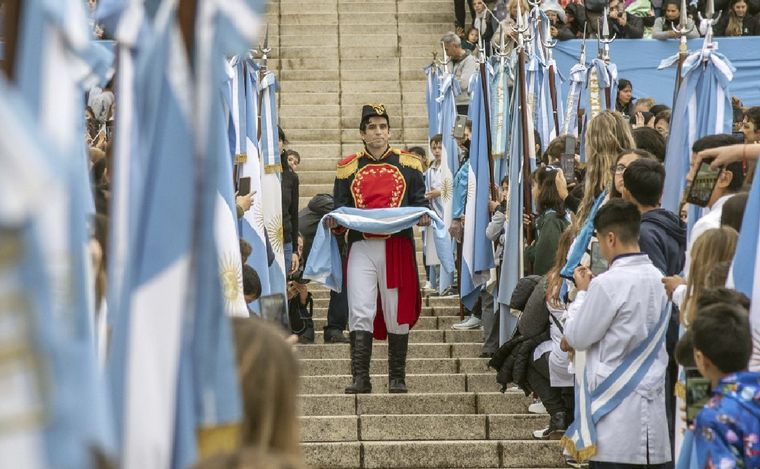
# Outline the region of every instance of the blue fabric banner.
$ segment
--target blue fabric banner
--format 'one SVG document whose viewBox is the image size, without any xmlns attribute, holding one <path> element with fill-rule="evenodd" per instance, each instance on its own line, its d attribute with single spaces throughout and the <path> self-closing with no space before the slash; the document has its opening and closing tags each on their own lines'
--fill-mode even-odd
<svg viewBox="0 0 760 469">
<path fill-rule="evenodd" d="M 617 39 L 610 45 L 610 56 L 617 66 L 619 78 L 625 78 L 632 81 L 634 98 L 651 97 L 660 103 L 672 106 L 675 77 L 675 68 L 657 70 L 660 61 L 677 53 L 679 44 L 678 40 Z M 717 38 L 718 52 L 726 56 L 737 69 L 730 87 L 730 94 L 740 97 L 745 106 L 760 106 L 760 88 L 757 84 L 757 77 L 760 70 L 760 57 L 756 52 L 760 47 L 760 37 L 748 37 L 737 38 Z M 560 41 L 554 50 L 554 57 L 563 76 L 567 77 L 573 65 L 577 64 L 582 40 Z M 703 38 L 688 41 L 689 52 L 695 52 L 702 48 Z M 587 41 L 587 54 L 589 58 L 596 57 L 597 46 L 595 41 Z M 562 95 L 567 96 L 571 80 L 565 80 L 562 84 Z"/>
</svg>

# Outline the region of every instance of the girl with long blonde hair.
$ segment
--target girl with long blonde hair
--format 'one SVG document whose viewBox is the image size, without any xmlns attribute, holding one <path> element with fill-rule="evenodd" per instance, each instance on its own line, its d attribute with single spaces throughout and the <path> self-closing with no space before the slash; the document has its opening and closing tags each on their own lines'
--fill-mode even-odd
<svg viewBox="0 0 760 469">
<path fill-rule="evenodd" d="M 692 250 L 692 261 L 687 280 L 687 284 L 683 307 L 681 311 L 681 322 L 686 326 L 692 324 L 695 316 L 699 297 L 708 286 L 708 277 L 716 265 L 733 259 L 739 234 L 732 228 L 724 226 L 708 230 L 695 240 Z"/>
<path fill-rule="evenodd" d="M 300 434 L 296 401 L 299 382 L 298 364 L 291 345 L 287 343 L 281 330 L 269 323 L 257 318 L 232 318 L 243 414 L 237 450 L 231 454 L 217 454 L 196 465 L 194 469 L 300 469 L 305 467 L 300 448 Z M 201 449 L 201 454 L 210 453 Z"/>
<path fill-rule="evenodd" d="M 617 156 L 625 149 L 635 149 L 635 144 L 630 125 L 620 113 L 609 111 L 603 111 L 590 121 L 586 133 L 585 152 L 587 161 L 584 194 L 580 204 L 576 220 L 579 227 L 585 224 L 595 200 L 604 190 L 610 188 L 613 182 L 613 169 Z"/>
</svg>

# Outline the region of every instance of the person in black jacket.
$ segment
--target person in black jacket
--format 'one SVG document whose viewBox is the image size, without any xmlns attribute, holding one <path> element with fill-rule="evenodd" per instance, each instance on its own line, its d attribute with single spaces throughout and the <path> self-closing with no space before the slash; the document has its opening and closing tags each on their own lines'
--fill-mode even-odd
<svg viewBox="0 0 760 469">
<path fill-rule="evenodd" d="M 289 275 L 298 270 L 300 264 L 297 252 L 297 235 L 299 231 L 298 222 L 299 184 L 299 179 L 288 163 L 288 152 L 292 152 L 292 150 L 281 151 L 281 164 L 282 168 L 281 181 L 282 224 L 283 230 L 283 247 L 285 259 L 285 267 Z M 288 142 L 282 129 L 278 127 L 279 137 L 279 142 L 281 150 Z"/>
<path fill-rule="evenodd" d="M 643 19 L 629 13 L 625 12 L 623 2 L 616 0 L 609 0 L 609 15 L 608 19 L 610 30 L 610 36 L 614 36 L 619 39 L 639 39 L 643 37 L 644 29 Z M 598 15 L 592 15 L 588 15 L 590 26 L 596 29 Z"/>
<path fill-rule="evenodd" d="M 755 20 L 749 12 L 749 8 L 747 0 L 731 0 L 727 8 L 723 11 L 721 16 L 718 20 L 713 29 L 715 36 L 727 36 L 732 37 L 756 35 L 758 33 L 755 29 Z"/>
<path fill-rule="evenodd" d="M 299 212 L 299 225 L 303 239 L 304 246 L 302 260 L 302 264 L 306 265 L 316 231 L 323 216 L 333 210 L 334 202 L 331 194 L 317 194 L 310 200 L 308 206 Z M 326 344 L 333 343 L 348 343 L 349 339 L 342 332 L 347 328 L 348 314 L 347 289 L 345 283 L 345 276 L 343 276 L 343 287 L 340 293 L 330 291 L 330 300 L 327 313 L 327 323 L 324 328 L 323 340 Z M 336 237 L 345 264 L 346 258 L 346 249 L 344 237 Z"/>
</svg>

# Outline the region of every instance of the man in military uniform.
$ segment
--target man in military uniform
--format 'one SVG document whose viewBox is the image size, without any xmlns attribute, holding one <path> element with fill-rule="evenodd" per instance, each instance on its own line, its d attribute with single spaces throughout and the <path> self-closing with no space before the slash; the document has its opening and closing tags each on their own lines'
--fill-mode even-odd
<svg viewBox="0 0 760 469">
<path fill-rule="evenodd" d="M 346 273 L 349 313 L 349 324 L 353 382 L 344 391 L 349 394 L 372 392 L 369 374 L 373 337 L 384 339 L 387 330 L 388 345 L 389 393 L 406 393 L 405 368 L 409 330 L 416 322 L 421 309 L 421 300 L 412 229 L 410 228 L 389 236 L 383 236 L 348 230 L 349 254 Z M 365 149 L 343 159 L 337 166 L 334 188 L 335 208 L 346 206 L 362 209 L 393 208 L 408 206 L 428 207 L 421 162 L 414 155 L 389 147 L 390 130 L 389 118 L 384 105 L 363 105 L 360 132 Z M 346 235 L 346 228 L 339 226 L 334 219 L 328 218 L 327 225 L 336 235 Z M 420 226 L 430 225 L 430 218 L 424 214 L 419 221 Z"/>
</svg>

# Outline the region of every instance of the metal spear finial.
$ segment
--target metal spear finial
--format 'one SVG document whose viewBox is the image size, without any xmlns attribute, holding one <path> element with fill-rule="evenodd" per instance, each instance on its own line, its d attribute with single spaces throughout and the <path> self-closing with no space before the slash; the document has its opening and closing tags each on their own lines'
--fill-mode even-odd
<svg viewBox="0 0 760 469">
<path fill-rule="evenodd" d="M 587 23 L 584 23 L 584 28 L 582 41 L 581 46 L 581 51 L 579 59 L 579 63 L 582 65 L 586 65 L 586 50 L 587 28 Z"/>
<path fill-rule="evenodd" d="M 687 5 L 686 0 L 681 0 L 681 5 L 680 18 L 678 26 L 673 25 L 672 27 L 674 32 L 675 32 L 683 39 L 694 29 L 694 25 L 689 25 L 688 22 L 687 9 Z"/>
<path fill-rule="evenodd" d="M 605 6 L 603 15 L 602 20 L 603 21 L 602 28 L 602 37 L 597 39 L 602 45 L 601 58 L 607 63 L 610 59 L 609 48 L 610 44 L 616 39 L 616 35 L 613 35 L 610 39 L 609 20 L 609 6 Z"/>
</svg>

